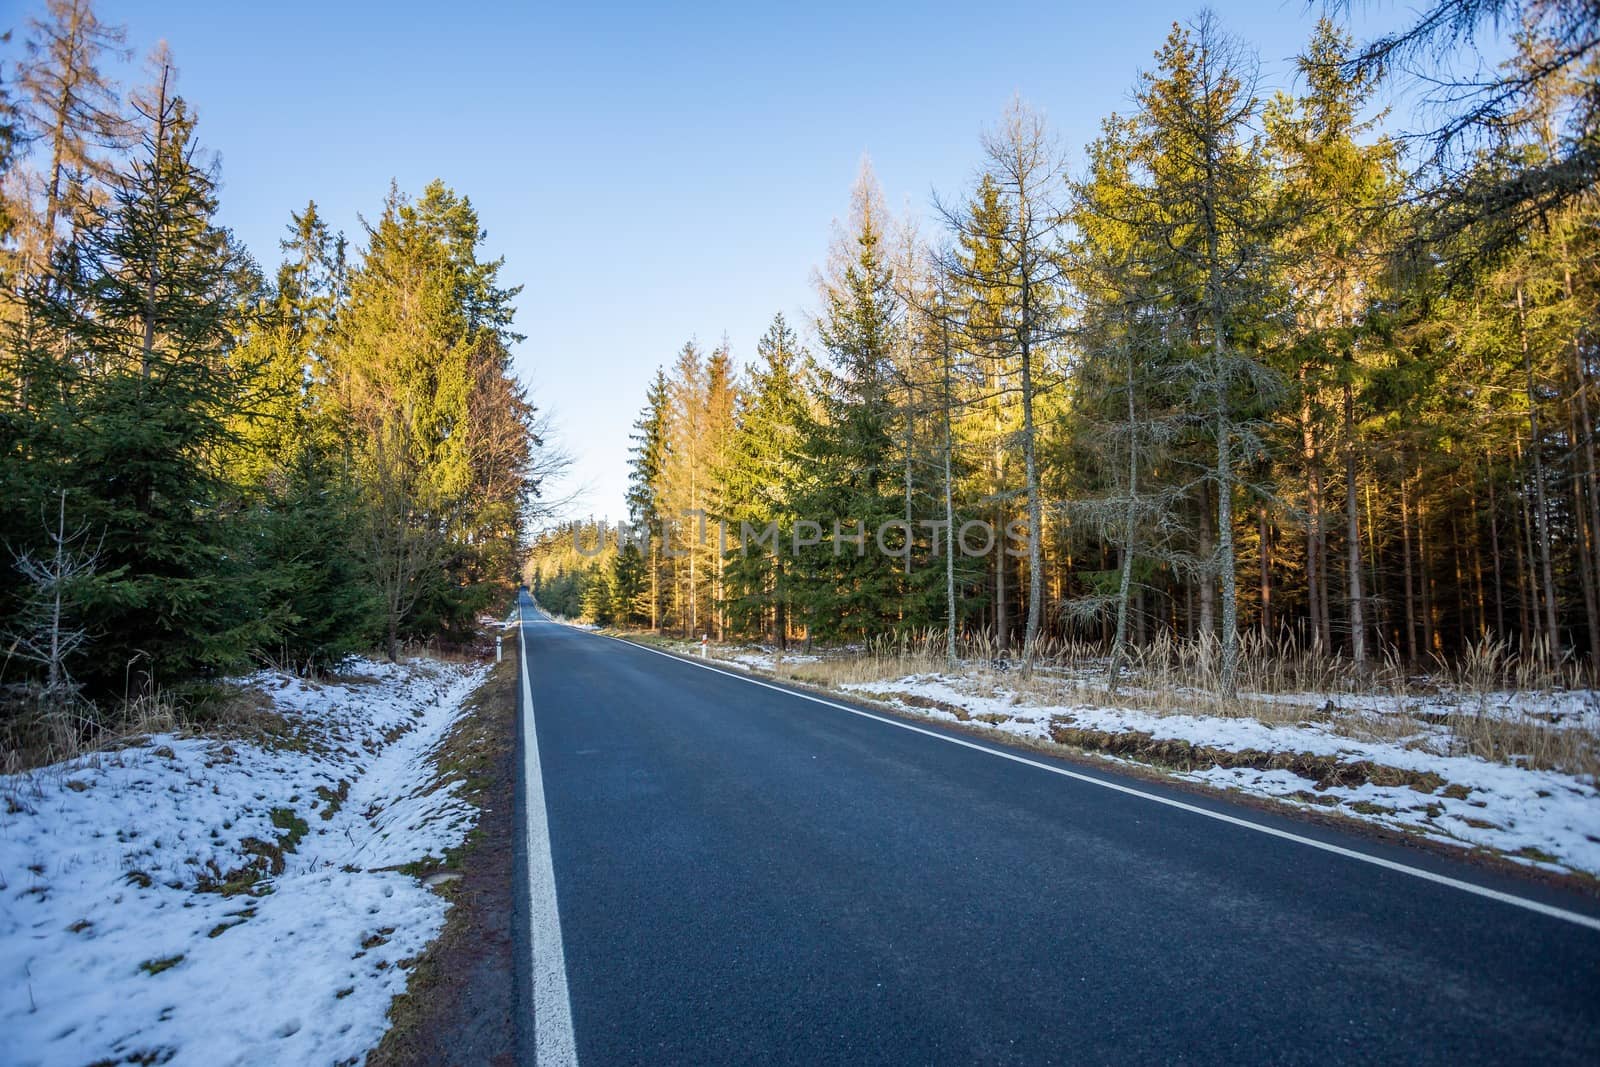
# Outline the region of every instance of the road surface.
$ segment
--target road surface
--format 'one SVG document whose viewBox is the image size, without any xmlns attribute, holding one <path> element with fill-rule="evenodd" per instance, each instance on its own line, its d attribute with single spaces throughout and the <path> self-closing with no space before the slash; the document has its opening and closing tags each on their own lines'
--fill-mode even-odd
<svg viewBox="0 0 1600 1067">
<path fill-rule="evenodd" d="M 1299 1063 L 1345 1061 L 1600 1063 L 1600 909 L 1595 902 L 1436 856 L 1033 754 L 1020 761 L 960 735 L 903 726 L 546 620 L 524 601 L 524 775 L 519 995 L 523 1062 L 590 1064 L 1244 1062 Z"/>
</svg>

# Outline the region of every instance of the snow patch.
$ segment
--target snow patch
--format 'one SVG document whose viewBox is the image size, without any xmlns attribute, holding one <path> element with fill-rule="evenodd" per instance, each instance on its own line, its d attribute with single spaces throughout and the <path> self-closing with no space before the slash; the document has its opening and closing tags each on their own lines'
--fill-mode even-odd
<svg viewBox="0 0 1600 1067">
<path fill-rule="evenodd" d="M 159 735 L 136 747 L 0 779 L 0 1062 L 18 1065 L 74 1064 L 142 1055 L 177 1064 L 331 1063 L 361 1058 L 382 1037 L 389 1003 L 406 985 L 408 966 L 442 928 L 447 902 L 397 867 L 443 853 L 461 843 L 476 814 L 452 783 L 435 789 L 431 759 L 486 670 L 421 661 L 398 665 L 357 660 L 347 681 L 321 683 L 265 672 L 240 683 L 265 694 L 290 729 L 268 745 Z M 266 868 L 260 880 L 227 879 L 254 862 Z"/>
</svg>

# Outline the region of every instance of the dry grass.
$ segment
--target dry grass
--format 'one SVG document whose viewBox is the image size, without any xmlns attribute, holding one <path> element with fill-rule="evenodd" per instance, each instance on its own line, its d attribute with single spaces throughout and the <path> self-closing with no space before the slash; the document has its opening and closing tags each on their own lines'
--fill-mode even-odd
<svg viewBox="0 0 1600 1067">
<path fill-rule="evenodd" d="M 21 686 L 0 694 L 0 775 L 8 775 L 133 745 L 154 734 L 175 734 L 277 746 L 303 747 L 316 742 L 293 722 L 275 711 L 271 696 L 253 688 L 225 683 L 189 685 L 180 692 L 158 689 L 101 707 L 87 701 L 45 702 Z M 477 664 L 485 661 L 481 648 L 419 646 L 407 649 L 407 655 L 449 664 Z M 321 676 L 329 684 L 357 685 L 378 680 L 370 675 L 336 671 Z M 493 637 L 487 641 L 487 658 L 493 657 Z"/>
</svg>

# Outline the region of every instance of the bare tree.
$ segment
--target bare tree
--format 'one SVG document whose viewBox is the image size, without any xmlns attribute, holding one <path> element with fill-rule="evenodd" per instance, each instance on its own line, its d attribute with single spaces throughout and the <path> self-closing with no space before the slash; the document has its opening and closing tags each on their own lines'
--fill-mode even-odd
<svg viewBox="0 0 1600 1067">
<path fill-rule="evenodd" d="M 31 250 L 41 267 L 47 270 L 61 218 L 74 214 L 70 205 L 87 193 L 90 184 L 107 177 L 111 168 L 97 153 L 120 148 L 128 142 L 128 125 L 121 112 L 117 87 L 99 68 L 103 56 L 125 56 L 126 27 L 106 25 L 98 20 L 90 0 L 48 0 L 44 17 L 30 20 L 26 60 L 20 65 L 18 80 L 24 124 L 35 140 L 43 142 L 47 159 L 42 176 L 44 207 L 42 223 Z"/>
<path fill-rule="evenodd" d="M 93 576 L 99 563 L 99 546 L 88 548 L 88 527 L 68 532 L 66 513 L 66 491 L 60 491 L 55 522 L 42 522 L 50 549 L 44 556 L 29 552 L 13 553 L 14 565 L 28 587 L 23 608 L 9 631 L 11 654 L 42 667 L 46 675 L 42 695 L 48 704 L 65 704 L 75 696 L 78 688 L 68 669 L 68 662 L 88 640 L 88 631 L 71 619 L 69 595 L 73 585 Z"/>
<path fill-rule="evenodd" d="M 967 329 L 996 335 L 973 337 L 980 349 L 988 348 L 1016 366 L 1022 423 L 1019 435 L 1024 464 L 1028 526 L 1029 596 L 1022 665 L 1025 673 L 1032 668 L 1040 628 L 1043 599 L 1043 511 L 1037 450 L 1036 399 L 1049 386 L 1048 359 L 1067 335 L 1067 296 L 1069 285 L 1061 249 L 1066 217 L 1060 198 L 1065 189 L 1066 164 L 1041 115 L 1017 99 L 1008 108 L 997 128 L 982 135 L 986 175 L 998 188 L 1007 210 L 1001 262 L 990 265 L 982 277 L 971 277 L 974 267 L 952 257 L 956 283 L 998 288 L 1007 294 L 1005 314 L 993 326 L 970 322 Z M 981 224 L 971 210 L 938 208 L 957 237 L 982 240 Z"/>
</svg>

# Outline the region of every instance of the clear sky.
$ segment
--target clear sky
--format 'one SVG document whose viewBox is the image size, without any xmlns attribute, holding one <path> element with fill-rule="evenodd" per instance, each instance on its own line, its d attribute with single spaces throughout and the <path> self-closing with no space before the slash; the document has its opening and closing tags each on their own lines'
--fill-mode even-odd
<svg viewBox="0 0 1600 1067">
<path fill-rule="evenodd" d="M 1077 166 L 1104 113 L 1127 108 L 1131 88 L 1174 20 L 1189 19 L 1199 8 L 1175 0 L 979 3 L 560 3 L 526 4 L 189 0 L 161 3 L 100 0 L 102 19 L 125 24 L 140 55 L 165 37 L 181 70 L 180 89 L 200 113 L 199 137 L 222 158 L 222 217 L 270 270 L 289 212 L 314 198 L 330 220 L 359 241 L 358 214 L 375 215 L 391 178 L 413 193 L 435 176 L 472 198 L 510 283 L 521 284 L 517 368 L 576 460 L 573 480 L 588 489 L 573 512 L 621 518 L 629 431 L 650 374 L 691 337 L 710 347 L 726 333 L 740 363 L 753 359 L 755 342 L 776 310 L 801 326 L 816 309 L 810 283 L 864 154 L 870 156 L 891 207 L 927 213 L 932 193 L 959 194 L 974 174 L 978 135 L 1016 92 L 1046 114 Z M 1282 84 L 1315 16 L 1301 0 L 1214 0 L 1225 27 L 1258 47 L 1267 84 Z M 1356 1 L 1363 28 L 1402 17 L 1390 0 Z M 0 21 L 16 26 L 36 5 L 31 0 L 0 0 Z"/>
</svg>

